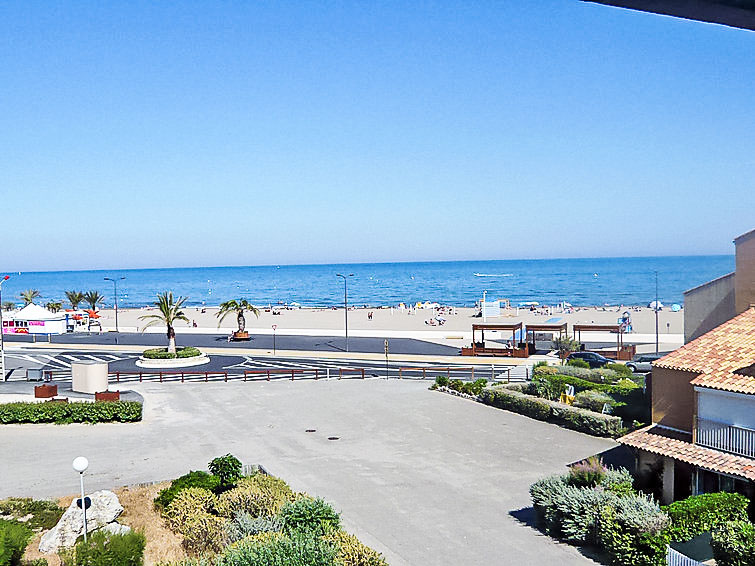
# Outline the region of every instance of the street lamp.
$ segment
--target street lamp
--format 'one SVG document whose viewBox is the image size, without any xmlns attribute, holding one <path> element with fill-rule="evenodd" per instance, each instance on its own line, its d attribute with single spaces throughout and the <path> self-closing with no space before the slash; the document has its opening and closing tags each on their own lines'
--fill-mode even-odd
<svg viewBox="0 0 755 566">
<path fill-rule="evenodd" d="M 2 307 L 3 309 L 1 292 L 2 290 L 2 283 L 9 279 L 11 277 L 9 275 L 5 275 L 0 281 L 0 369 L 2 373 L 2 380 L 5 381 L 6 379 L 5 361 L 4 354 L 4 335 L 2 315 Z"/>
<path fill-rule="evenodd" d="M 348 328 L 348 314 L 347 291 L 347 283 L 348 277 L 352 277 L 355 275 L 353 274 L 344 275 L 337 272 L 336 276 L 343 278 L 344 282 L 344 298 L 345 320 L 345 351 L 349 353 Z"/>
<path fill-rule="evenodd" d="M 276 336 L 275 331 L 276 333 L 277 325 L 275 324 L 272 325 L 273 335 L 273 349 L 274 357 L 276 354 Z"/>
<path fill-rule="evenodd" d="M 655 274 L 655 302 L 654 306 L 655 316 L 655 353 L 658 354 L 659 352 L 659 317 L 658 288 L 658 272 L 656 269 Z"/>
<path fill-rule="evenodd" d="M 111 281 L 114 286 L 114 291 L 115 313 L 115 318 L 116 338 L 115 336 L 116 344 L 118 341 L 118 335 L 119 331 L 118 324 L 118 307 L 117 284 L 117 280 L 124 280 L 126 276 L 122 276 L 117 278 L 104 277 L 104 280 Z"/>
<path fill-rule="evenodd" d="M 81 507 L 83 512 L 84 532 L 84 541 L 86 544 L 87 538 L 87 529 L 86 506 L 86 500 L 85 496 L 83 475 L 88 467 L 88 459 L 82 456 L 79 456 L 73 460 L 72 466 L 75 471 L 79 472 L 80 476 L 81 498 Z"/>
</svg>

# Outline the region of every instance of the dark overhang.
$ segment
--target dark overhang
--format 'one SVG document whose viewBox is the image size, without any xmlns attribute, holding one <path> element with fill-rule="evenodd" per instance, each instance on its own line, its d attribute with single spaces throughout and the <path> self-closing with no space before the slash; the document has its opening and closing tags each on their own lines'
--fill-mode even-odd
<svg viewBox="0 0 755 566">
<path fill-rule="evenodd" d="M 720 24 L 743 29 L 755 30 L 755 0 L 583 0 L 590 2 L 677 17 L 705 22 Z"/>
</svg>

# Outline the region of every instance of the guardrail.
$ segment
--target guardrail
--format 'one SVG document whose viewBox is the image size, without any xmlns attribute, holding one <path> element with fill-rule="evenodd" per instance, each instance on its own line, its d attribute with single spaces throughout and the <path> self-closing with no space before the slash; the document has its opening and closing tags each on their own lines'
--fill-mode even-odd
<svg viewBox="0 0 755 566">
<path fill-rule="evenodd" d="M 702 418 L 696 418 L 696 427 L 695 443 L 702 446 L 751 458 L 755 458 L 755 430 L 747 428 Z"/>
<path fill-rule="evenodd" d="M 208 382 L 210 376 L 224 376 L 224 381 L 228 382 L 228 371 L 222 371 L 191 372 L 183 371 L 163 371 L 139 372 L 118 371 L 107 374 L 110 376 L 115 376 L 116 382 L 121 383 L 121 376 L 125 377 L 127 381 L 133 381 L 128 376 L 138 376 L 139 382 L 143 382 L 144 377 L 150 378 L 157 375 L 161 384 L 165 378 L 170 378 L 173 376 L 180 376 L 182 384 L 186 377 L 198 376 L 200 377 L 204 376 L 204 381 Z"/>
<path fill-rule="evenodd" d="M 447 378 L 451 378 L 451 371 L 465 371 L 471 373 L 471 378 L 473 381 L 475 368 L 472 366 L 467 367 L 447 366 L 439 366 L 435 367 L 399 367 L 398 371 L 400 379 L 403 379 L 404 372 L 422 372 L 422 379 L 426 379 L 428 371 L 437 375 L 439 373 L 446 373 Z"/>
<path fill-rule="evenodd" d="M 320 370 L 316 368 L 311 369 L 272 368 L 270 369 L 266 369 L 244 370 L 243 379 L 245 381 L 249 380 L 253 381 L 258 380 L 253 377 L 249 378 L 249 376 L 261 375 L 261 376 L 266 377 L 266 380 L 286 378 L 290 375 L 290 378 L 293 382 L 296 374 L 301 374 L 314 373 L 314 379 L 319 379 Z"/>
</svg>

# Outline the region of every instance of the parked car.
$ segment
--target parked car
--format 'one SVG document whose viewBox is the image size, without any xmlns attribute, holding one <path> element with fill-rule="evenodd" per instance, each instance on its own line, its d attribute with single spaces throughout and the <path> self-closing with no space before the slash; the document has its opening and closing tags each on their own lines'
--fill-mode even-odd
<svg viewBox="0 0 755 566">
<path fill-rule="evenodd" d="M 605 357 L 595 352 L 580 351 L 582 352 L 574 352 L 567 357 L 567 361 L 575 359 L 583 360 L 589 364 L 590 368 L 599 368 L 611 363 L 616 363 L 616 361 Z"/>
<path fill-rule="evenodd" d="M 627 367 L 631 369 L 633 373 L 646 373 L 652 371 L 652 363 L 664 355 L 665 354 L 644 354 L 638 355 L 631 361 L 627 362 Z"/>
</svg>

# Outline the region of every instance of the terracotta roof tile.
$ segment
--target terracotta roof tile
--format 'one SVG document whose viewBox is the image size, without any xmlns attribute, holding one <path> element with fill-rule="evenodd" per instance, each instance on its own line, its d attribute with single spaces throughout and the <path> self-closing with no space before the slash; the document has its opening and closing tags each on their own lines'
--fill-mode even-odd
<svg viewBox="0 0 755 566">
<path fill-rule="evenodd" d="M 687 371 L 699 374 L 691 383 L 695 385 L 743 393 L 755 394 L 755 378 L 740 370 L 755 363 L 755 308 L 751 308 L 653 363 L 653 367 Z"/>
<path fill-rule="evenodd" d="M 617 440 L 622 444 L 656 454 L 664 456 L 716 472 L 735 476 L 755 481 L 755 459 L 739 456 L 692 444 L 690 435 L 676 432 L 657 425 L 650 426 L 634 431 Z"/>
</svg>

